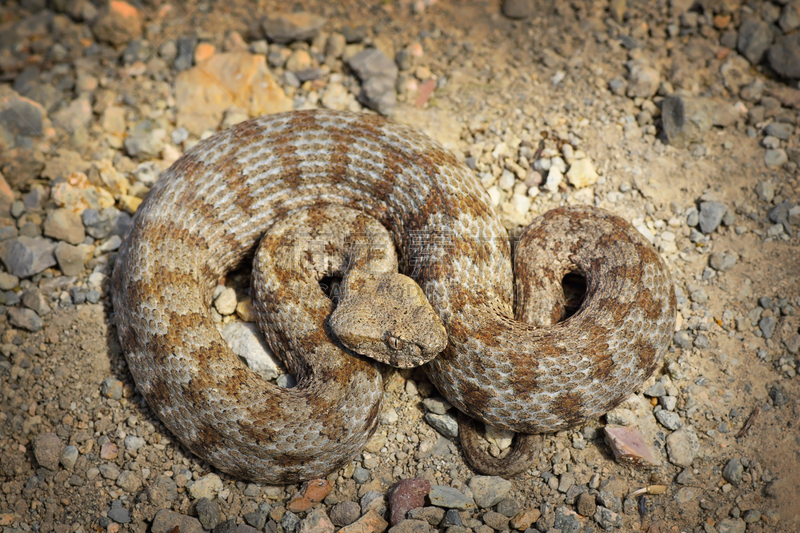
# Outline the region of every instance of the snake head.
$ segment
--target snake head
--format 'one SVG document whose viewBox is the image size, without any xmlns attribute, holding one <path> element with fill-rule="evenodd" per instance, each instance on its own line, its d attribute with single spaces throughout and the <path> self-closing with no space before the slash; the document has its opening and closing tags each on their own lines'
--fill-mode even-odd
<svg viewBox="0 0 800 533">
<path fill-rule="evenodd" d="M 333 333 L 344 346 L 361 355 L 398 368 L 408 368 L 422 365 L 432 359 L 447 346 L 447 336 L 445 328 L 420 287 L 410 278 L 401 274 L 394 273 L 372 277 L 365 281 L 363 277 L 359 278 L 358 291 L 352 290 L 345 276 L 342 286 L 342 299 L 330 317 L 329 324 Z"/>
</svg>

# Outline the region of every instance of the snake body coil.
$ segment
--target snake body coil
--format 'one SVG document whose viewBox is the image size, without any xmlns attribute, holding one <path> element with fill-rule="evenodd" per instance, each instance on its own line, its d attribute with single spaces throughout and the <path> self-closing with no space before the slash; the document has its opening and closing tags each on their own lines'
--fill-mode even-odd
<svg viewBox="0 0 800 533">
<path fill-rule="evenodd" d="M 514 282 L 509 241 L 489 196 L 473 173 L 435 142 L 409 128 L 373 116 L 320 110 L 266 116 L 244 122 L 195 145 L 162 176 L 139 208 L 130 235 L 118 255 L 113 278 L 113 301 L 120 340 L 138 388 L 168 429 L 195 454 L 233 476 L 271 483 L 286 483 L 319 476 L 345 463 L 364 446 L 378 420 L 382 395 L 381 378 L 371 363 L 347 354 L 319 327 L 290 346 L 270 346 L 285 356 L 300 378 L 298 387 L 285 390 L 264 381 L 244 365 L 225 344 L 208 313 L 214 286 L 255 249 L 259 240 L 276 220 L 313 205 L 336 204 L 357 209 L 379 220 L 389 231 L 400 256 L 400 269 L 417 281 L 448 332 L 448 348 L 426 367 L 435 386 L 459 409 L 490 424 L 526 433 L 552 432 L 600 415 L 617 405 L 653 372 L 668 346 L 675 315 L 674 293 L 664 263 L 652 247 L 624 221 L 602 211 L 582 208 L 562 209 L 540 219 L 517 246 L 516 262 L 518 313 L 514 319 Z M 588 281 L 584 306 L 563 322 L 563 300 L 546 294 L 570 272 L 579 272 Z M 607 257 L 603 246 L 627 242 Z"/>
</svg>

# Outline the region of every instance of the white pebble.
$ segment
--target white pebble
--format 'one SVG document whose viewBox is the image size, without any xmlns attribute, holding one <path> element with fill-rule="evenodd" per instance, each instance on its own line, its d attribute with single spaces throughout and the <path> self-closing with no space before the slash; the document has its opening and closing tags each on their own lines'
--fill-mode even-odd
<svg viewBox="0 0 800 533">
<path fill-rule="evenodd" d="M 550 168 L 548 173 L 545 185 L 545 189 L 551 192 L 557 192 L 559 186 L 563 180 L 563 173 L 558 167 L 554 166 Z"/>
<path fill-rule="evenodd" d="M 518 194 L 514 194 L 511 199 L 511 202 L 517 212 L 522 215 L 526 214 L 529 210 L 532 202 L 530 198 L 526 196 Z"/>
<path fill-rule="evenodd" d="M 497 186 L 491 186 L 487 191 L 490 197 L 492 202 L 495 206 L 499 205 L 501 199 L 501 195 L 500 191 Z"/>
<path fill-rule="evenodd" d="M 219 313 L 224 316 L 232 315 L 235 312 L 237 303 L 236 294 L 232 288 L 227 288 L 221 292 L 214 302 L 214 306 Z"/>
</svg>

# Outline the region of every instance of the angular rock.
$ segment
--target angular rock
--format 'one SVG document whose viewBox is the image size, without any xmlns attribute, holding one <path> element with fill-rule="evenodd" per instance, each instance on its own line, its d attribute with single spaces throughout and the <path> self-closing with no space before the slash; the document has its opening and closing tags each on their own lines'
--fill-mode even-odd
<svg viewBox="0 0 800 533">
<path fill-rule="evenodd" d="M 455 439 L 458 435 L 458 423 L 454 416 L 448 413 L 441 415 L 429 412 L 424 415 L 425 421 L 429 424 L 441 434 L 448 438 Z"/>
<path fill-rule="evenodd" d="M 232 288 L 224 288 L 214 300 L 214 307 L 221 315 L 226 316 L 231 315 L 235 312 L 237 303 L 235 290 Z"/>
<path fill-rule="evenodd" d="M 11 149 L 3 149 L 4 143 L 2 137 L 3 131 L 0 127 L 0 170 L 5 177 L 9 186 L 13 189 L 18 190 L 23 190 L 27 188 L 32 180 L 39 176 L 44 166 L 44 156 L 41 151 L 31 148 L 24 148 L 20 147 Z"/>
<path fill-rule="evenodd" d="M 783 166 L 784 164 L 788 162 L 788 156 L 785 150 L 778 148 L 776 149 L 769 149 L 765 151 L 764 162 L 767 167 L 775 168 Z"/>
<path fill-rule="evenodd" d="M 80 127 L 88 124 L 93 119 L 91 103 L 89 97 L 79 97 L 57 111 L 51 115 L 53 125 L 60 128 L 70 134 Z"/>
<path fill-rule="evenodd" d="M 45 236 L 74 245 L 81 244 L 84 240 L 86 235 L 81 216 L 66 208 L 60 208 L 49 212 L 43 226 Z"/>
<path fill-rule="evenodd" d="M 56 264 L 54 253 L 55 245 L 48 239 L 39 237 L 35 238 L 22 236 L 0 242 L 0 258 L 9 273 L 20 278 L 26 278 L 34 275 Z"/>
<path fill-rule="evenodd" d="M 680 428 L 682 424 L 682 422 L 678 414 L 667 410 L 662 409 L 656 413 L 656 419 L 666 428 L 670 430 L 676 430 Z"/>
<path fill-rule="evenodd" d="M 326 514 L 324 510 L 320 508 L 315 508 L 308 513 L 308 515 L 299 523 L 298 533 L 333 533 L 335 528 L 333 524 Z"/>
<path fill-rule="evenodd" d="M 271 511 L 271 506 L 264 501 L 257 510 L 243 515 L 245 522 L 257 530 L 263 530 L 269 517 L 269 511 Z"/>
<path fill-rule="evenodd" d="M 234 321 L 225 325 L 222 331 L 222 335 L 233 352 L 245 360 L 248 366 L 267 380 L 276 379 L 282 372 L 276 360 L 267 346 L 256 324 Z"/>
<path fill-rule="evenodd" d="M 622 427 L 606 426 L 604 429 L 606 440 L 613 452 L 617 461 L 637 467 L 651 467 L 660 465 L 660 460 L 655 457 L 650 449 L 644 441 L 644 437 L 638 429 L 631 427 Z"/>
<path fill-rule="evenodd" d="M 507 531 L 509 528 L 509 518 L 497 512 L 492 511 L 488 511 L 482 516 L 484 523 L 496 531 Z"/>
<path fill-rule="evenodd" d="M 297 513 L 306 511 L 324 499 L 331 491 L 333 487 L 330 481 L 323 479 L 315 479 L 303 483 L 299 491 L 292 496 L 286 505 L 286 507 L 289 511 Z"/>
<path fill-rule="evenodd" d="M 0 290 L 7 291 L 11 290 L 18 286 L 19 282 L 19 278 L 11 274 L 4 272 L 0 272 Z"/>
<path fill-rule="evenodd" d="M 724 479 L 732 484 L 737 486 L 741 483 L 743 476 L 744 468 L 739 458 L 731 458 L 723 469 L 722 474 Z"/>
<path fill-rule="evenodd" d="M 71 470 L 76 463 L 79 456 L 79 451 L 77 447 L 73 445 L 70 445 L 63 448 L 59 459 L 63 467 L 67 470 Z"/>
<path fill-rule="evenodd" d="M 41 174 L 42 177 L 51 180 L 55 180 L 59 178 L 66 178 L 75 171 L 82 172 L 87 172 L 91 166 L 91 163 L 84 161 L 79 153 L 65 149 L 57 149 L 57 156 L 47 161 L 44 169 Z"/>
<path fill-rule="evenodd" d="M 222 482 L 218 475 L 213 473 L 209 473 L 186 486 L 193 499 L 199 499 L 203 498 L 214 499 L 222 488 Z"/>
<path fill-rule="evenodd" d="M 793 30 L 800 27 L 800 2 L 793 0 L 785 3 L 778 23 L 780 27 L 785 34 L 789 34 Z"/>
<path fill-rule="evenodd" d="M 398 68 L 394 62 L 380 50 L 376 48 L 367 48 L 351 57 L 348 61 L 348 65 L 356 74 L 360 79 L 364 80 L 373 77 L 385 77 L 396 78 L 399 72 Z"/>
<path fill-rule="evenodd" d="M 719 202 L 709 201 L 700 203 L 699 218 L 699 224 L 701 231 L 705 234 L 709 234 L 716 230 L 728 210 L 727 206 Z"/>
<path fill-rule="evenodd" d="M 387 529 L 388 524 L 375 510 L 368 510 L 363 516 L 353 523 L 340 529 L 338 533 L 381 533 Z"/>
<path fill-rule="evenodd" d="M 800 33 L 795 32 L 778 38 L 775 43 L 768 51 L 768 60 L 771 67 L 783 77 L 796 79 L 800 78 Z"/>
<path fill-rule="evenodd" d="M 511 519 L 510 524 L 513 528 L 520 531 L 524 531 L 532 526 L 541 516 L 539 509 L 533 508 L 521 511 Z"/>
<path fill-rule="evenodd" d="M 555 512 L 555 519 L 553 527 L 563 533 L 579 533 L 584 531 L 584 522 L 579 515 L 569 508 L 562 505 L 557 508 Z"/>
<path fill-rule="evenodd" d="M 121 500 L 114 500 L 112 503 L 110 508 L 107 513 L 108 517 L 110 518 L 119 524 L 126 524 L 131 522 L 131 518 L 130 511 L 124 507 Z"/>
<path fill-rule="evenodd" d="M 738 111 L 728 102 L 711 98 L 672 96 L 664 99 L 662 103 L 662 118 L 664 133 L 669 143 L 677 147 L 683 147 L 702 138 L 702 134 L 713 126 L 720 126 L 724 127 L 735 123 L 739 116 Z"/>
<path fill-rule="evenodd" d="M 597 182 L 599 177 L 590 159 L 584 158 L 574 162 L 566 174 L 567 181 L 577 189 L 580 189 L 588 186 L 593 185 Z"/>
<path fill-rule="evenodd" d="M 39 435 L 34 439 L 33 446 L 33 450 L 37 463 L 41 466 L 53 471 L 57 470 L 60 462 L 60 456 L 63 446 L 61 439 L 54 433 L 47 432 Z"/>
<path fill-rule="evenodd" d="M 143 17 L 139 9 L 128 3 L 120 0 L 111 0 L 100 9 L 92 25 L 92 31 L 97 39 L 113 45 L 120 45 L 142 36 Z"/>
<path fill-rule="evenodd" d="M 59 242 L 55 248 L 55 256 L 60 270 L 66 276 L 77 276 L 82 272 L 86 258 L 86 253 L 82 247 L 70 245 L 64 242 Z"/>
<path fill-rule="evenodd" d="M 361 103 L 385 116 L 391 116 L 395 108 L 397 101 L 397 95 L 395 89 L 396 80 L 388 77 L 372 77 L 363 82 L 361 91 L 358 98 Z"/>
<path fill-rule="evenodd" d="M 232 52 L 214 55 L 201 66 L 195 67 L 179 74 L 175 83 L 175 89 L 177 113 L 177 127 L 184 127 L 191 133 L 197 136 L 201 135 L 204 131 L 216 129 L 223 117 L 224 112 L 233 106 L 240 108 L 251 117 L 291 110 L 292 102 L 276 82 L 268 68 L 264 56 L 240 52 Z"/>
<path fill-rule="evenodd" d="M 505 498 L 513 487 L 513 483 L 498 476 L 473 476 L 469 483 L 470 490 L 472 490 L 475 503 L 481 508 L 491 508 Z"/>
<path fill-rule="evenodd" d="M 425 498 L 429 492 L 432 484 L 427 479 L 421 478 L 411 478 L 402 480 L 395 484 L 388 492 L 388 500 L 390 512 L 390 516 L 389 523 L 393 526 L 406 519 L 407 514 L 410 510 L 423 507 L 425 502 Z"/>
<path fill-rule="evenodd" d="M 623 519 L 621 515 L 601 506 L 598 506 L 593 517 L 595 521 L 605 530 L 611 530 L 615 528 L 622 528 L 624 524 Z"/>
<path fill-rule="evenodd" d="M 173 479 L 164 475 L 159 475 L 147 488 L 146 490 L 148 497 L 151 502 L 171 502 L 178 498 L 178 489 L 177 485 Z M 198 501 L 197 507 L 200 505 Z"/>
<path fill-rule="evenodd" d="M 461 526 L 461 518 L 455 509 L 450 509 L 445 514 L 445 510 L 438 507 L 429 506 L 409 511 L 408 517 L 417 520 L 424 520 L 434 527 L 438 526 L 442 529 L 452 525 Z M 447 516 L 454 517 L 454 520 L 449 520 Z"/>
<path fill-rule="evenodd" d="M 738 256 L 736 253 L 726 252 L 713 252 L 709 258 L 709 265 L 715 270 L 722 272 L 731 270 L 736 264 L 738 260 Z"/>
<path fill-rule="evenodd" d="M 348 60 L 348 65 L 356 74 L 362 82 L 362 88 L 359 99 L 362 103 L 384 115 L 391 114 L 396 103 L 395 85 L 399 72 L 397 65 L 378 48 L 368 48 L 356 54 Z"/>
<path fill-rule="evenodd" d="M 678 466 L 687 467 L 691 465 L 693 460 L 702 453 L 700 442 L 692 426 L 687 425 L 676 431 L 670 434 L 665 441 L 670 462 Z"/>
<path fill-rule="evenodd" d="M 47 125 L 45 110 L 40 104 L 28 98 L 22 97 L 11 90 L 10 94 L 0 97 L 0 130 L 4 130 L 9 133 L 12 139 L 17 136 L 30 137 L 42 136 Z M 0 149 L 3 144 L 0 135 Z"/>
<path fill-rule="evenodd" d="M 42 316 L 47 315 L 51 310 L 47 299 L 37 287 L 32 286 L 24 292 L 21 300 L 24 306 L 34 311 L 37 315 Z"/>
<path fill-rule="evenodd" d="M 168 509 L 162 509 L 156 513 L 150 529 L 152 533 L 170 533 L 176 529 L 182 533 L 205 533 L 200 521 L 196 518 L 177 513 Z"/>
<path fill-rule="evenodd" d="M 209 530 L 213 529 L 222 522 L 222 517 L 219 505 L 216 501 L 206 498 L 202 498 L 197 503 L 195 507 L 200 523 L 204 529 Z"/>
<path fill-rule="evenodd" d="M 753 64 L 757 64 L 760 62 L 773 40 L 773 35 L 768 23 L 758 19 L 751 18 L 746 20 L 740 25 L 737 46 L 738 51 L 744 56 Z"/>
<path fill-rule="evenodd" d="M 168 62 L 171 58 L 173 62 L 173 67 L 177 72 L 182 72 L 192 67 L 195 49 L 198 41 L 196 36 L 192 35 L 183 35 L 177 39 L 176 43 L 172 47 L 168 46 L 169 42 L 164 44 L 160 49 L 160 55 Z"/>
<path fill-rule="evenodd" d="M 429 499 L 432 505 L 445 508 L 452 508 L 466 510 L 475 508 L 475 503 L 473 499 L 465 495 L 452 487 L 439 485 L 432 485 L 429 495 Z"/>
<path fill-rule="evenodd" d="M 86 233 L 95 239 L 104 239 L 110 236 L 115 235 L 122 237 L 126 236 L 129 229 L 132 223 L 132 219 L 130 215 L 120 211 L 112 206 L 101 210 L 90 208 L 83 211 L 81 217 Z"/>
<path fill-rule="evenodd" d="M 326 22 L 325 18 L 316 14 L 307 12 L 295 12 L 293 13 L 276 13 L 267 17 L 261 22 L 261 26 L 267 38 L 271 41 L 277 43 L 284 44 L 297 41 L 307 41 L 313 39 L 319 32 Z"/>
</svg>

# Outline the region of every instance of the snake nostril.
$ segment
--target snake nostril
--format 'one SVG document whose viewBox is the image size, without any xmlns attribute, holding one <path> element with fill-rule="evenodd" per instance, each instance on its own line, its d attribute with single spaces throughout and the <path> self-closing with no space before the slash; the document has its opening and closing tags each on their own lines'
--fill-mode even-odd
<svg viewBox="0 0 800 533">
<path fill-rule="evenodd" d="M 587 280 L 581 273 L 573 272 L 565 275 L 562 280 L 561 284 L 565 299 L 565 307 L 564 314 L 562 321 L 575 314 L 580 308 L 585 298 L 587 290 Z"/>
</svg>

